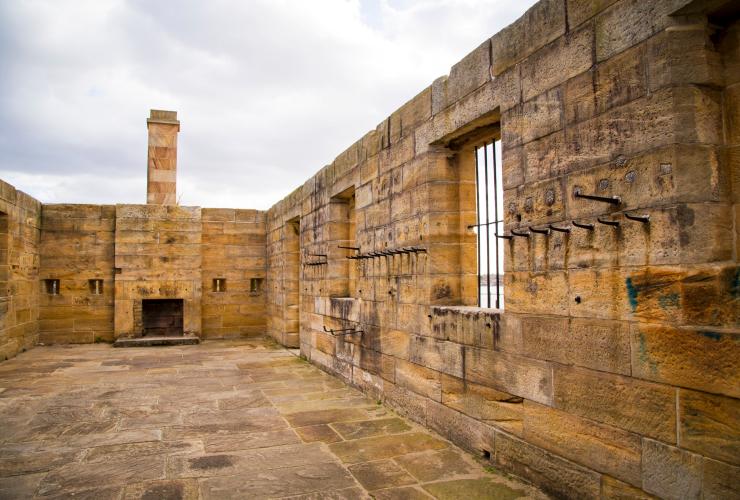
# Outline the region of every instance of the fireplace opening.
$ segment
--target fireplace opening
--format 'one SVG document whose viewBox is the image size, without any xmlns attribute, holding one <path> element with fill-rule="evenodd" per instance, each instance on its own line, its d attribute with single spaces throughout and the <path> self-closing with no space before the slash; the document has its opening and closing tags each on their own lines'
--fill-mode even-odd
<svg viewBox="0 0 740 500">
<path fill-rule="evenodd" d="M 183 299 L 144 299 L 142 304 L 143 336 L 183 336 Z"/>
</svg>

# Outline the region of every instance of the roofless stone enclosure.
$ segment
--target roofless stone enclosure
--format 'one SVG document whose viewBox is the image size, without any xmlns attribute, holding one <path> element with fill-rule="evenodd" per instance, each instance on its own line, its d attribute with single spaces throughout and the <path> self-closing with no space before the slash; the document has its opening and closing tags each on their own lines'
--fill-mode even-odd
<svg viewBox="0 0 740 500">
<path fill-rule="evenodd" d="M 281 344 L 298 348 L 309 361 L 349 382 L 502 469 L 523 476 L 553 495 L 578 498 L 638 497 L 646 492 L 665 498 L 728 498 L 740 495 L 740 376 L 738 230 L 740 179 L 740 31 L 737 2 L 716 0 L 541 0 L 520 19 L 487 41 L 267 212 L 174 206 L 175 115 L 153 113 L 150 122 L 149 205 L 43 205 L 3 183 L 0 204 L 0 280 L 9 290 L 1 293 L 0 349 L 6 358 L 39 342 L 90 342 L 143 334 L 143 299 L 183 300 L 183 333 L 206 337 L 268 334 Z M 480 287 L 475 147 L 498 140 L 502 148 L 504 310 L 477 308 Z"/>
</svg>

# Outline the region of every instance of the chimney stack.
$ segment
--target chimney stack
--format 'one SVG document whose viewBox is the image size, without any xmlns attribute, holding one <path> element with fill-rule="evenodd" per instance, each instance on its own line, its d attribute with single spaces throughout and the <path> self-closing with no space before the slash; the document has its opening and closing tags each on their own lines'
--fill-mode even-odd
<svg viewBox="0 0 740 500">
<path fill-rule="evenodd" d="M 148 162 L 147 185 L 147 204 L 168 205 L 173 205 L 177 203 L 176 187 L 177 137 L 180 127 L 176 111 L 168 111 L 151 109 L 147 120 L 148 136 Z"/>
</svg>

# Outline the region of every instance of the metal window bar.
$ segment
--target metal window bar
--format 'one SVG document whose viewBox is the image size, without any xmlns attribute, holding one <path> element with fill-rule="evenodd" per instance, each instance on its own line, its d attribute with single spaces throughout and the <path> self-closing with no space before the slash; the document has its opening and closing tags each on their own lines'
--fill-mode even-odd
<svg viewBox="0 0 740 500">
<path fill-rule="evenodd" d="M 503 273 L 504 239 L 495 237 L 503 234 L 503 193 L 501 177 L 502 173 L 500 158 L 500 140 L 492 140 L 474 148 L 476 175 L 476 220 L 478 272 L 478 307 L 488 307 L 503 308 Z"/>
</svg>

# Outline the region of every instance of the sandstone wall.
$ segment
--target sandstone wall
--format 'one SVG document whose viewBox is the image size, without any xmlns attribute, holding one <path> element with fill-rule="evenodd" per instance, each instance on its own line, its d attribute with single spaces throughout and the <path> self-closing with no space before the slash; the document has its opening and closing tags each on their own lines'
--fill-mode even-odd
<svg viewBox="0 0 740 500">
<path fill-rule="evenodd" d="M 266 322 L 264 286 L 265 270 L 265 225 L 264 212 L 253 210 L 227 209 L 202 209 L 202 216 L 202 333 L 204 337 L 217 337 L 260 336 L 265 334 Z M 213 279 L 225 278 L 225 291 L 214 291 Z"/>
<path fill-rule="evenodd" d="M 142 331 L 141 301 L 145 299 L 183 299 L 183 328 L 186 334 L 201 335 L 201 239 L 202 235 L 201 208 L 159 205 L 116 205 L 115 257 L 115 336 L 140 336 Z"/>
<path fill-rule="evenodd" d="M 0 362 L 36 345 L 38 339 L 39 295 L 39 249 L 41 206 L 38 201 L 0 180 Z"/>
<path fill-rule="evenodd" d="M 86 205 L 48 204 L 42 206 L 40 259 L 41 263 L 40 280 L 40 342 L 45 344 L 64 343 L 85 343 L 113 340 L 114 256 L 115 217 L 116 210 L 114 205 Z M 47 293 L 43 284 L 45 279 L 59 279 L 59 293 L 54 295 Z M 102 288 L 99 294 L 89 280 L 102 280 Z"/>
<path fill-rule="evenodd" d="M 149 205 L 83 205 L 51 204 L 42 207 L 40 255 L 41 271 L 34 283 L 36 301 L 40 297 L 40 336 L 41 343 L 85 343 L 114 340 L 118 335 L 140 335 L 142 327 L 141 299 L 184 298 L 185 331 L 207 338 L 217 338 L 264 335 L 266 322 L 264 286 L 265 270 L 265 229 L 264 212 L 245 209 L 203 209 L 196 207 Z M 45 279 L 59 279 L 59 295 L 47 294 L 43 284 Z M 214 278 L 226 279 L 226 291 L 213 292 Z M 94 279 L 102 279 L 102 294 L 95 293 Z"/>
<path fill-rule="evenodd" d="M 525 476 L 554 495 L 582 498 L 654 495 L 671 498 L 736 497 L 740 458 L 740 335 L 738 246 L 738 29 L 719 2 L 676 0 L 541 0 L 519 20 L 479 46 L 441 77 L 267 212 L 268 330 L 277 341 L 300 348 L 304 356 L 504 469 Z M 476 235 L 466 227 L 475 223 L 473 146 L 500 134 L 503 147 L 506 230 L 571 225 L 571 232 L 510 239 L 506 245 L 505 312 L 476 308 Z M 358 277 L 354 291 L 346 291 L 346 259 L 354 251 L 337 248 L 335 236 L 348 221 L 331 201 L 352 188 L 355 194 L 356 243 L 362 255 L 412 246 L 423 247 L 422 252 L 349 261 Z M 577 197 L 576 192 L 622 198 L 619 207 Z M 364 333 L 336 337 L 323 329 L 355 328 Z M 624 214 L 651 216 L 648 224 L 627 219 Z M 594 230 L 573 228 L 572 220 L 594 224 Z M 597 219 L 620 222 L 618 227 L 598 223 Z M 289 322 L 299 318 L 298 336 Z"/>
</svg>

